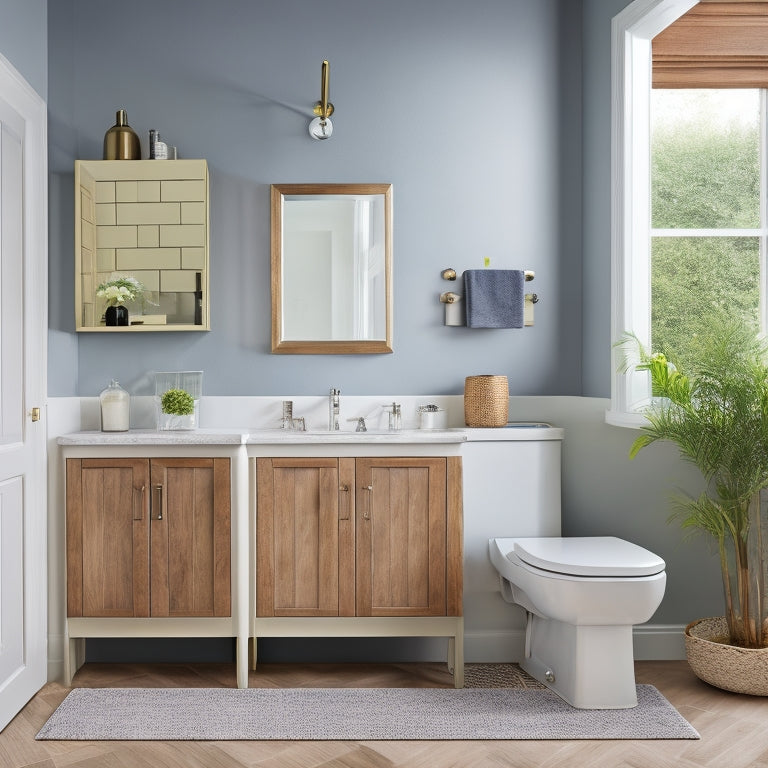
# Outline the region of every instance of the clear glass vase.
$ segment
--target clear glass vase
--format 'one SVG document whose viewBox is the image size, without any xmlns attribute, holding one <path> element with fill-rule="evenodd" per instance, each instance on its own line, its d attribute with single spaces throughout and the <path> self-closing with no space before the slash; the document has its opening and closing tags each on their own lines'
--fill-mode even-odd
<svg viewBox="0 0 768 768">
<path fill-rule="evenodd" d="M 199 404 L 202 393 L 202 371 L 178 371 L 174 372 L 155 372 L 155 405 L 157 429 L 162 430 L 193 430 L 199 427 Z M 190 396 L 194 402 L 191 412 L 168 412 L 163 405 L 164 396 L 171 390 L 177 390 Z"/>
<path fill-rule="evenodd" d="M 726 609 L 725 613 L 730 637 L 730 644 L 750 648 L 768 647 L 768 488 L 763 488 L 752 497 L 746 508 L 731 516 L 736 522 L 737 535 L 725 537 L 721 555 Z"/>
</svg>

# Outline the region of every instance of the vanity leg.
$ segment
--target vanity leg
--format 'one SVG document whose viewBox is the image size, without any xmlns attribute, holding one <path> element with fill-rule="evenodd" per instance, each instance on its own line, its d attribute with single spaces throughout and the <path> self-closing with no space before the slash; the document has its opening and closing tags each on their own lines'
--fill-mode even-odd
<svg viewBox="0 0 768 768">
<path fill-rule="evenodd" d="M 74 641 L 70 639 L 66 632 L 63 645 L 63 685 L 69 688 L 71 685 L 73 674 L 73 645 Z"/>
<path fill-rule="evenodd" d="M 453 641 L 454 650 L 453 659 L 454 688 L 464 688 L 464 667 L 463 634 L 463 626 L 461 626 Z"/>
<path fill-rule="evenodd" d="M 463 618 L 458 618 L 456 622 L 455 634 L 448 638 L 448 652 L 447 663 L 449 672 L 453 674 L 454 678 L 454 688 L 464 688 L 464 667 L 463 634 Z"/>
<path fill-rule="evenodd" d="M 236 664 L 237 688 L 248 688 L 248 637 L 237 636 L 236 641 Z"/>
<path fill-rule="evenodd" d="M 64 642 L 64 667 L 63 684 L 67 687 L 71 687 L 73 676 L 84 662 L 85 656 L 85 638 L 70 638 L 67 633 Z"/>
<path fill-rule="evenodd" d="M 250 667 L 252 671 L 256 671 L 257 665 L 257 639 L 255 636 L 251 638 L 252 644 L 250 650 L 250 660 L 251 662 Z"/>
</svg>

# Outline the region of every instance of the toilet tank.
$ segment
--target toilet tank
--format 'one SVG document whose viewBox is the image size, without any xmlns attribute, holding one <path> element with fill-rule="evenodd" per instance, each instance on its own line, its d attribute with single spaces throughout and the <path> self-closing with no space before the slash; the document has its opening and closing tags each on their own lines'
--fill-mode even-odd
<svg viewBox="0 0 768 768">
<path fill-rule="evenodd" d="M 488 559 L 488 539 L 496 537 L 559 536 L 561 532 L 561 449 L 564 430 L 545 424 L 520 423 L 498 428 L 464 428 L 468 441 L 462 445 L 463 468 L 465 548 L 465 594 L 498 588 L 498 578 Z"/>
</svg>

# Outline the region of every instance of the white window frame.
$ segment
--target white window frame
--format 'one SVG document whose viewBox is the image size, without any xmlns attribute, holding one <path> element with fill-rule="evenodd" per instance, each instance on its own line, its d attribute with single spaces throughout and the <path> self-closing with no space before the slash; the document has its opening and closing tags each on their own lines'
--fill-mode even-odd
<svg viewBox="0 0 768 768">
<path fill-rule="evenodd" d="M 698 0 L 635 0 L 612 20 L 612 166 L 611 170 L 612 202 L 611 220 L 612 232 L 611 337 L 614 343 L 627 331 L 631 331 L 644 343 L 650 338 L 650 99 L 652 77 L 652 38 L 697 4 Z M 650 396 L 648 377 L 645 373 L 619 371 L 620 353 L 614 347 L 611 357 L 612 372 L 611 407 L 606 413 L 606 421 L 617 426 L 639 427 L 646 421 L 638 409 Z"/>
</svg>

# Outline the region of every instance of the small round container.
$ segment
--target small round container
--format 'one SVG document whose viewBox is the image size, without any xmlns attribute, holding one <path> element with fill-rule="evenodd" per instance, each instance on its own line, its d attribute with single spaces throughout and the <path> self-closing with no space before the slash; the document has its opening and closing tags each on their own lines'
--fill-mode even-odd
<svg viewBox="0 0 768 768">
<path fill-rule="evenodd" d="M 436 407 L 424 406 L 419 408 L 419 429 L 445 429 L 447 426 L 447 414 L 445 410 Z"/>
</svg>

